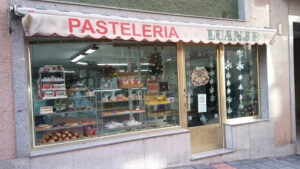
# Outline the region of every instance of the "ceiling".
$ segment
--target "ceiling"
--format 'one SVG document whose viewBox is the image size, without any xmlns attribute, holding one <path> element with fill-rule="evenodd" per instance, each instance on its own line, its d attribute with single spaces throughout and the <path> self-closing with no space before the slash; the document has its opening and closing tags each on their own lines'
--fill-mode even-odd
<svg viewBox="0 0 300 169">
<path fill-rule="evenodd" d="M 133 63 L 137 63 L 138 56 L 141 56 L 141 63 L 148 63 L 148 55 L 155 52 L 156 49 L 158 53 L 161 52 L 164 57 L 171 58 L 176 58 L 176 44 L 172 43 L 161 43 L 139 42 L 129 41 L 113 40 L 115 41 L 107 40 L 79 39 L 71 38 L 43 37 L 36 37 L 30 39 L 30 49 L 31 61 L 32 67 L 40 67 L 44 65 L 62 65 L 65 67 L 82 67 L 82 65 L 71 63 L 71 60 L 79 54 L 83 52 L 87 49 L 92 45 L 96 45 L 99 49 L 80 60 L 80 62 L 87 62 L 93 65 L 99 64 L 116 63 L 127 63 L 129 60 Z"/>
</svg>

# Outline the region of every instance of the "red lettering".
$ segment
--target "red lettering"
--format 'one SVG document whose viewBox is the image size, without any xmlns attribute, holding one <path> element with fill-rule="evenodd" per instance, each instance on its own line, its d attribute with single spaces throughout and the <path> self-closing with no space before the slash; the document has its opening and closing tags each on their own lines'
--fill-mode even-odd
<svg viewBox="0 0 300 169">
<path fill-rule="evenodd" d="M 73 28 L 75 27 L 79 27 L 80 25 L 80 20 L 78 19 L 73 18 L 69 18 L 68 23 L 69 21 L 69 31 L 72 32 L 73 32 Z"/>
<path fill-rule="evenodd" d="M 85 33 L 85 31 L 91 31 L 92 33 L 96 33 L 95 32 L 89 20 L 87 19 L 85 19 L 81 33 Z"/>
<path fill-rule="evenodd" d="M 121 34 L 126 36 L 130 36 L 132 34 L 128 33 L 125 33 L 125 31 L 130 31 L 130 26 L 129 28 L 130 24 L 128 23 L 120 23 L 121 29 Z"/>
<path fill-rule="evenodd" d="M 137 34 L 135 31 L 135 24 L 132 24 L 133 37 L 134 36 L 141 36 L 141 34 Z"/>
<path fill-rule="evenodd" d="M 116 25 L 120 23 L 117 22 L 107 22 L 112 25 L 113 33 L 115 36 L 116 34 Z"/>
<path fill-rule="evenodd" d="M 107 23 L 105 21 L 99 20 L 96 22 L 96 24 L 99 29 L 96 29 L 96 31 L 100 34 L 106 34 L 108 31 L 106 27 L 102 25 L 107 25 Z M 99 30 L 100 29 L 102 30 Z"/>
<path fill-rule="evenodd" d="M 153 34 L 156 39 L 156 34 L 159 34 L 161 38 L 163 38 L 162 31 L 162 27 L 157 25 L 154 25 L 153 28 Z"/>
<path fill-rule="evenodd" d="M 170 34 L 169 33 L 169 38 L 173 37 L 171 36 L 176 36 L 178 39 L 179 37 L 174 27 L 171 27 Z"/>
<path fill-rule="evenodd" d="M 165 25 L 164 28 L 165 38 L 168 38 L 167 29 L 167 27 Z"/>
<path fill-rule="evenodd" d="M 147 25 L 143 24 L 142 27 L 143 38 L 144 37 L 151 37 L 151 35 L 145 33 L 150 32 L 151 34 L 151 28 L 150 30 L 151 25 Z"/>
</svg>

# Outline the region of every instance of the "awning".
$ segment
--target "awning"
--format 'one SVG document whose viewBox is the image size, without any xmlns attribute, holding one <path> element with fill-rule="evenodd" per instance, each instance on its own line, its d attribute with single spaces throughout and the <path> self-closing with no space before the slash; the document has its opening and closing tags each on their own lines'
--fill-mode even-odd
<svg viewBox="0 0 300 169">
<path fill-rule="evenodd" d="M 141 40 L 167 42 L 167 41 L 176 42 L 181 41 L 186 42 L 201 43 L 212 43 L 216 44 L 220 43 L 227 44 L 268 44 L 274 37 L 276 30 L 272 29 L 260 29 L 243 27 L 215 25 L 192 23 L 175 22 L 167 21 L 159 21 L 146 19 L 130 18 L 111 16 L 78 13 L 72 12 L 67 12 L 48 10 L 41 10 L 29 8 L 18 8 L 19 12 L 26 14 L 23 20 L 23 25 L 26 37 L 31 37 L 36 35 L 47 36 L 55 36 L 67 37 L 72 36 L 80 38 L 84 38 L 88 37 L 96 39 L 104 38 L 113 39 L 119 38 L 125 40 L 130 40 L 143 41 Z"/>
</svg>

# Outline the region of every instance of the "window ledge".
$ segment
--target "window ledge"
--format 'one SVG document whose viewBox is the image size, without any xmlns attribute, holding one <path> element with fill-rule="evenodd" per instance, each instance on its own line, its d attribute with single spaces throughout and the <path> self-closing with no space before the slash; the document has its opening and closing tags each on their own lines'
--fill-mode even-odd
<svg viewBox="0 0 300 169">
<path fill-rule="evenodd" d="M 145 134 L 142 134 L 124 137 L 108 139 L 85 143 L 74 145 L 67 145 L 63 147 L 49 149 L 43 150 L 36 150 L 31 152 L 30 157 L 36 157 L 46 155 L 61 153 L 71 151 L 84 149 L 102 146 L 113 144 L 115 144 L 132 141 L 152 138 L 165 136 L 179 134 L 185 133 L 189 133 L 190 131 L 186 129 L 180 128 L 175 128 L 177 129 L 172 129 L 163 131 L 159 131 Z M 101 137 L 98 138 L 101 139 Z"/>
<path fill-rule="evenodd" d="M 191 159 L 192 161 L 194 160 L 198 160 L 211 157 L 220 155 L 229 153 L 233 153 L 234 151 L 234 150 L 227 148 L 221 148 L 223 149 L 218 149 L 210 151 L 203 152 L 194 154 L 191 155 Z"/>
<path fill-rule="evenodd" d="M 271 120 L 267 119 L 263 119 L 247 118 L 240 118 L 236 119 L 233 119 L 229 120 L 223 124 L 228 125 L 234 126 L 239 125 L 241 125 L 254 123 L 263 122 L 267 122 Z"/>
</svg>

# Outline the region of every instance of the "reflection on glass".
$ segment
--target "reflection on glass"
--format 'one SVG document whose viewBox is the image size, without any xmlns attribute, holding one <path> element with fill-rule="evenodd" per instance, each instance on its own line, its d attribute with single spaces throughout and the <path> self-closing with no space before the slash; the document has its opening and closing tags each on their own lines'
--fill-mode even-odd
<svg viewBox="0 0 300 169">
<path fill-rule="evenodd" d="M 259 111 L 258 110 L 258 97 L 257 64 L 257 46 L 243 45 L 245 46 L 225 46 L 225 68 L 226 90 L 226 103 L 227 117 L 228 119 L 233 118 L 251 116 L 257 116 Z"/>
<path fill-rule="evenodd" d="M 186 60 L 186 80 L 188 111 L 188 127 L 199 126 L 210 124 L 219 123 L 218 102 L 217 77 L 216 46 L 185 46 Z"/>
</svg>

